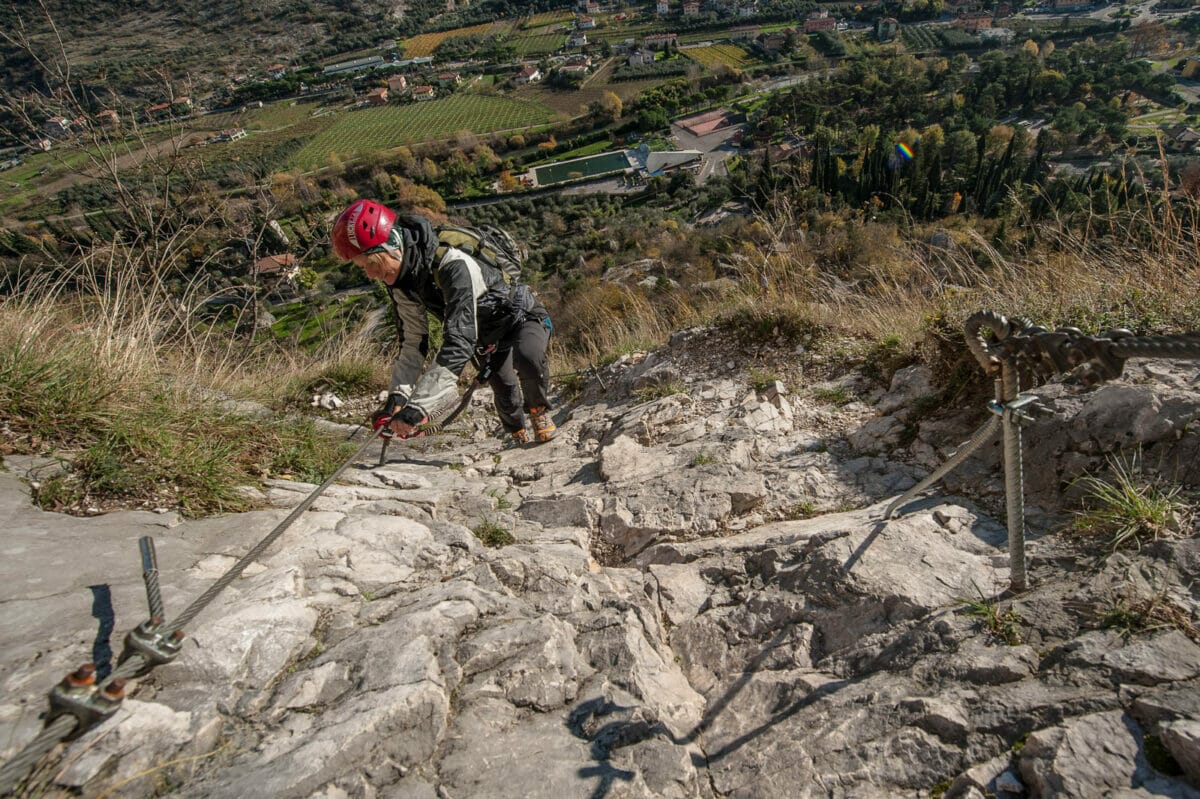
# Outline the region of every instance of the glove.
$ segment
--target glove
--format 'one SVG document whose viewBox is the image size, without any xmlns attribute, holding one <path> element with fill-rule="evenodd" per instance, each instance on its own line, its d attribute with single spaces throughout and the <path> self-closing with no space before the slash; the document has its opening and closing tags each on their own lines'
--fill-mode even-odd
<svg viewBox="0 0 1200 799">
<path fill-rule="evenodd" d="M 380 429 L 388 425 L 398 413 L 397 406 L 401 405 L 404 401 L 400 395 L 390 393 L 383 407 L 375 411 L 372 416 L 373 431 L 382 437 L 391 437 L 394 431 L 390 429 L 381 433 Z"/>
<path fill-rule="evenodd" d="M 394 434 L 388 426 L 392 418 L 392 413 L 385 408 L 374 411 L 372 418 L 373 431 L 380 437 L 390 437 Z M 385 428 L 381 433 L 381 428 Z"/>
</svg>

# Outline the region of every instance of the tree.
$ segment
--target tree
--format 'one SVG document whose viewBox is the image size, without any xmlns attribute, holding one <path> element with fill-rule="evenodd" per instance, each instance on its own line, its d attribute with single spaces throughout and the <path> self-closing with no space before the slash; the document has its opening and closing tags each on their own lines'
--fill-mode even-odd
<svg viewBox="0 0 1200 799">
<path fill-rule="evenodd" d="M 616 123 L 621 117 L 623 112 L 623 102 L 614 92 L 607 90 L 592 104 L 591 111 L 592 115 L 598 120 L 603 120 Z"/>
</svg>

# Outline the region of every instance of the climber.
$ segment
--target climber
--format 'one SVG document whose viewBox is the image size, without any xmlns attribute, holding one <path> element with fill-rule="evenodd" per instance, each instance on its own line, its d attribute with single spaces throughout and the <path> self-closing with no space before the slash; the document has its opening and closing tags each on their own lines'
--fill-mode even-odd
<svg viewBox="0 0 1200 799">
<path fill-rule="evenodd" d="M 386 424 L 400 438 L 419 434 L 419 427 L 447 410 L 457 397 L 457 380 L 474 355 L 486 360 L 492 371 L 488 382 L 494 393 L 495 408 L 502 424 L 517 446 L 531 442 L 524 421 L 528 411 L 537 443 L 550 441 L 555 433 L 549 398 L 547 348 L 552 329 L 549 314 L 525 284 L 507 284 L 501 271 L 453 247 L 437 258 L 439 242 L 430 221 L 418 215 L 399 215 L 377 202 L 360 199 L 346 208 L 334 222 L 331 238 L 336 254 L 362 268 L 369 278 L 381 280 L 387 287 L 397 314 L 400 350 L 393 364 L 388 402 L 375 416 L 376 429 Z M 443 343 L 428 369 L 424 369 L 428 346 L 427 310 L 443 322 Z"/>
</svg>

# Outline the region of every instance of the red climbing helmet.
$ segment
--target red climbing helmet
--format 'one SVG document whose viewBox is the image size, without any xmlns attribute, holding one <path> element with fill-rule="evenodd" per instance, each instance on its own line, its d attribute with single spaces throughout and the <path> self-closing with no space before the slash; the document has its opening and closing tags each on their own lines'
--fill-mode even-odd
<svg viewBox="0 0 1200 799">
<path fill-rule="evenodd" d="M 397 215 L 381 204 L 371 200 L 358 200 L 346 208 L 334 222 L 331 237 L 335 251 L 343 260 L 350 260 L 355 256 L 382 246 L 387 243 Z"/>
</svg>

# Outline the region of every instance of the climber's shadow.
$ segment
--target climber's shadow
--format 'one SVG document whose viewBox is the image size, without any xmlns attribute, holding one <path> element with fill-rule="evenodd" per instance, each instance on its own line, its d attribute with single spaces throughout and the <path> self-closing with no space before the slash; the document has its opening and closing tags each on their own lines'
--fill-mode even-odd
<svg viewBox="0 0 1200 799">
<path fill-rule="evenodd" d="M 582 703 L 573 709 L 567 720 L 568 727 L 575 736 L 589 742 L 591 756 L 597 764 L 579 769 L 577 773 L 583 779 L 597 778 L 599 782 L 591 794 L 591 799 L 604 799 L 616 782 L 632 782 L 635 772 L 615 766 L 610 762 L 614 751 L 655 737 L 661 737 L 676 743 L 680 743 L 666 726 L 656 719 L 648 717 L 646 708 L 622 706 L 604 697 L 596 697 Z"/>
</svg>

